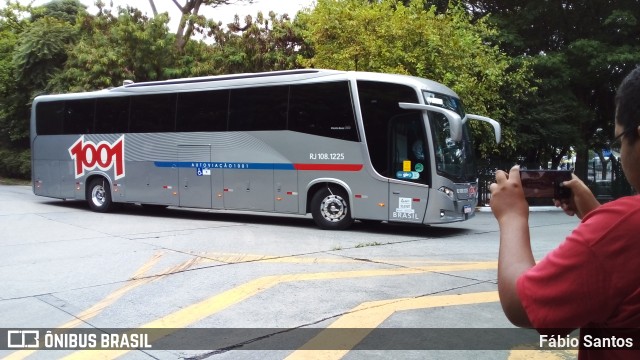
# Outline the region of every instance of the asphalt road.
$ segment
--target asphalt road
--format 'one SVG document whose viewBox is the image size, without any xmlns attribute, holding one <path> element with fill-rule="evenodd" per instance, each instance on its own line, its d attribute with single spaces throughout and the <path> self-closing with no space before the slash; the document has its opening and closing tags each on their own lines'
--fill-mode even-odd
<svg viewBox="0 0 640 360">
<path fill-rule="evenodd" d="M 155 211 L 128 205 L 111 214 L 91 213 L 85 203 L 35 197 L 27 186 L 0 186 L 0 329 L 82 329 L 107 333 L 115 329 L 155 329 L 151 337 L 174 337 L 174 344 L 129 350 L 76 350 L 0 349 L 0 356 L 12 359 L 102 358 L 149 359 L 232 359 L 241 358 L 270 359 L 356 359 L 385 358 L 416 359 L 515 359 L 528 358 L 561 359 L 576 354 L 570 351 L 538 352 L 530 342 L 518 347 L 477 344 L 520 334 L 505 318 L 498 303 L 496 276 L 498 245 L 498 226 L 490 212 L 481 212 L 467 222 L 442 226 L 420 227 L 356 223 L 349 231 L 325 231 L 317 229 L 310 217 L 281 217 L 269 215 L 181 209 Z M 556 246 L 579 222 L 557 211 L 531 213 L 532 245 L 538 259 Z M 207 336 L 214 340 L 204 343 L 193 339 Z"/>
</svg>

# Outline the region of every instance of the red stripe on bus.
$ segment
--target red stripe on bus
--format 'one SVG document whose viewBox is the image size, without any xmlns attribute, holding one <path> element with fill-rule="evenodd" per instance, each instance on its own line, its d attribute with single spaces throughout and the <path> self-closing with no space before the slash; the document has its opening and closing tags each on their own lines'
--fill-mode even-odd
<svg viewBox="0 0 640 360">
<path fill-rule="evenodd" d="M 308 171 L 358 171 L 362 170 L 363 166 L 362 164 L 294 164 L 294 168 L 297 170 Z"/>
</svg>

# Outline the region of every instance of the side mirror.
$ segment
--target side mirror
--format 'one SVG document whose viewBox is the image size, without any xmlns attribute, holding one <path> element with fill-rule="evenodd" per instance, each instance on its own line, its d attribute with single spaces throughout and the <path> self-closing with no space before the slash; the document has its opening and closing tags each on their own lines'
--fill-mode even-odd
<svg viewBox="0 0 640 360">
<path fill-rule="evenodd" d="M 408 103 L 400 102 L 399 105 L 400 108 L 410 110 L 431 111 L 439 113 L 444 115 L 447 119 L 450 125 L 450 131 L 452 140 L 457 142 L 462 140 L 462 131 L 463 121 L 461 117 L 455 112 L 444 108 L 435 106 L 412 103 Z"/>
<path fill-rule="evenodd" d="M 467 114 L 463 120 L 462 123 L 466 123 L 469 119 L 473 120 L 477 120 L 490 123 L 493 126 L 495 135 L 496 143 L 500 144 L 501 138 L 501 126 L 497 121 L 487 117 L 471 114 Z"/>
</svg>

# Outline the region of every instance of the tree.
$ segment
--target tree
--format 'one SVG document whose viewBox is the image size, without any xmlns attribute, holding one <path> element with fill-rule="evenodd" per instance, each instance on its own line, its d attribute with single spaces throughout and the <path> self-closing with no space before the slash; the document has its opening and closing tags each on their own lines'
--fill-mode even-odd
<svg viewBox="0 0 640 360">
<path fill-rule="evenodd" d="M 12 30 L 4 18 L 0 18 L 0 175 L 18 178 L 27 178 L 30 171 L 30 157 L 28 139 L 28 107 L 24 104 L 29 101 L 28 96 L 18 90 L 17 81 L 15 77 L 15 67 L 13 63 L 13 52 L 18 42 L 18 34 Z"/>
<path fill-rule="evenodd" d="M 82 12 L 83 8 L 78 2 L 64 1 L 66 10 L 61 12 L 51 10 L 56 7 L 37 7 L 25 6 L 9 1 L 4 8 L 0 9 L 0 174 L 7 176 L 28 177 L 30 171 L 29 154 L 29 124 L 31 99 L 45 89 L 51 77 L 61 70 L 66 60 L 66 50 L 75 40 L 77 34 L 72 24 L 68 22 L 70 15 Z"/>
<path fill-rule="evenodd" d="M 210 33 L 215 41 L 212 47 L 212 59 L 214 63 L 215 73 L 259 72 L 263 71 L 284 70 L 300 67 L 297 61 L 299 50 L 304 46 L 300 28 L 286 14 L 279 16 L 272 11 L 267 18 L 260 11 L 255 19 L 251 16 L 246 16 L 244 25 L 240 24 L 239 18 L 236 14 L 234 22 L 227 25 L 226 31 L 221 23 L 212 24 Z"/>
<path fill-rule="evenodd" d="M 177 31 L 176 30 L 175 45 L 176 49 L 180 52 L 183 52 L 189 40 L 194 33 L 202 32 L 205 26 L 207 19 L 199 13 L 203 5 L 215 8 L 225 5 L 228 5 L 243 2 L 252 3 L 254 0 L 185 0 L 183 6 L 176 0 L 172 0 L 174 4 L 180 10 L 181 16 Z M 158 14 L 155 8 L 154 0 L 149 0 L 151 6 L 154 12 L 154 16 Z"/>
<path fill-rule="evenodd" d="M 44 90 L 50 78 L 54 76 L 56 72 L 60 71 L 66 60 L 66 46 L 75 40 L 77 33 L 73 26 L 70 24 L 51 17 L 43 17 L 31 24 L 28 30 L 24 31 L 21 35 L 14 53 L 13 57 L 16 68 L 16 72 L 17 79 L 22 85 L 35 90 Z"/>
<path fill-rule="evenodd" d="M 474 1 L 463 1 L 474 14 L 475 19 L 483 19 L 496 25 L 501 30 L 490 39 L 508 54 L 531 61 L 538 81 L 539 91 L 536 100 L 530 101 L 530 106 L 523 108 L 519 116 L 523 124 L 536 119 L 547 118 L 540 126 L 549 126 L 545 131 L 557 134 L 555 138 L 548 138 L 541 127 L 533 130 L 538 133 L 538 141 L 554 139 L 555 150 L 562 152 L 557 144 L 565 137 L 564 145 L 575 147 L 578 153 L 577 173 L 585 179 L 589 148 L 596 149 L 602 157 L 602 149 L 607 148 L 613 133 L 614 115 L 614 96 L 616 88 L 624 76 L 640 63 L 640 2 L 632 0 L 610 1 L 606 0 L 582 1 L 553 0 L 517 2 L 502 0 L 479 0 Z"/>
<path fill-rule="evenodd" d="M 3 74 L 6 79 L 3 83 L 0 93 L 3 103 L 2 122 L 11 142 L 21 144 L 17 147 L 28 148 L 29 128 L 29 110 L 31 99 L 38 94 L 44 91 L 50 79 L 62 69 L 67 58 L 66 53 L 67 47 L 74 42 L 78 35 L 72 24 L 66 21 L 68 13 L 64 12 L 52 11 L 50 7 L 45 6 L 36 8 L 22 6 L 16 3 L 9 3 L 1 12 L 2 28 L 5 34 L 4 38 L 3 57 L 5 62 Z M 78 2 L 70 1 L 63 1 L 59 3 L 74 3 L 66 8 L 70 13 L 81 13 L 84 9 Z"/>
<path fill-rule="evenodd" d="M 119 8 L 117 16 L 100 6 L 98 16 L 86 14 L 78 26 L 82 37 L 68 52 L 68 57 L 63 70 L 49 82 L 49 89 L 54 92 L 87 91 L 121 85 L 124 80 L 143 81 L 159 80 L 171 77 L 175 62 L 173 46 L 174 37 L 170 34 L 167 26 L 168 18 L 165 14 L 149 19 L 138 10 L 130 7 Z"/>
<path fill-rule="evenodd" d="M 86 11 L 87 7 L 78 0 L 53 0 L 39 7 L 33 9 L 31 19 L 34 22 L 44 17 L 49 17 L 54 18 L 72 25 L 74 24 L 78 15 Z"/>
<path fill-rule="evenodd" d="M 481 21 L 473 25 L 465 9 L 451 6 L 445 14 L 437 14 L 434 8 L 425 8 L 423 0 L 413 0 L 405 2 L 393 0 L 368 1 L 362 0 L 318 0 L 316 8 L 299 16 L 307 28 L 305 38 L 313 48 L 312 57 L 300 60 L 304 66 L 393 73 L 413 75 L 435 80 L 449 86 L 463 98 L 470 112 L 486 114 L 502 121 L 504 130 L 503 142 L 498 148 L 491 140 L 493 130 L 479 123 L 472 123 L 482 156 L 499 153 L 513 153 L 516 140 L 510 126 L 512 110 L 509 100 L 522 99 L 530 91 L 526 64 L 513 62 L 495 47 L 487 46 L 484 41 L 486 37 L 494 35 L 494 30 Z"/>
<path fill-rule="evenodd" d="M 0 9 L 0 148 L 28 147 L 28 143 L 24 142 L 26 136 L 25 132 L 27 129 L 26 124 L 22 124 L 24 117 L 24 93 L 15 90 L 18 88 L 16 76 L 16 65 L 13 59 L 14 53 L 19 41 L 20 35 L 28 26 L 28 22 L 25 15 L 27 8 L 10 2 L 6 7 Z"/>
</svg>

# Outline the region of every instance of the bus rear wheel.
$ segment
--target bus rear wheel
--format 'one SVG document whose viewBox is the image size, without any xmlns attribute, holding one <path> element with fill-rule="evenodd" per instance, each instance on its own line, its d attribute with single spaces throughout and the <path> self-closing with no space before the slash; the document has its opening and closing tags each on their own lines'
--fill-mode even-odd
<svg viewBox="0 0 640 360">
<path fill-rule="evenodd" d="M 311 209 L 312 216 L 315 222 L 320 228 L 328 230 L 340 230 L 348 228 L 353 222 L 353 218 L 351 215 L 348 197 L 345 192 L 334 187 L 324 187 L 317 191 L 314 195 L 311 201 Z"/>
<path fill-rule="evenodd" d="M 97 178 L 90 181 L 87 190 L 87 194 L 86 198 L 89 206 L 93 211 L 103 213 L 108 212 L 113 209 L 113 204 L 109 187 L 109 184 L 107 180 L 103 178 Z"/>
</svg>

